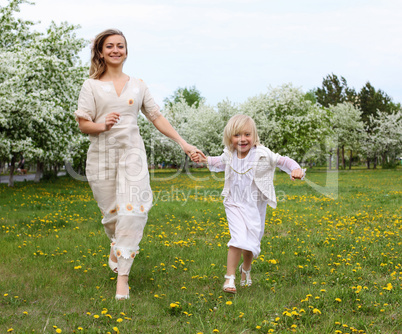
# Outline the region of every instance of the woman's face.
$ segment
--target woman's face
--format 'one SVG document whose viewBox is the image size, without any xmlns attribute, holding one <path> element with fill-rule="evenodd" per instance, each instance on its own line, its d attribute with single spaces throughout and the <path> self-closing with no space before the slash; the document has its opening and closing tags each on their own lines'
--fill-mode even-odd
<svg viewBox="0 0 402 334">
<path fill-rule="evenodd" d="M 124 62 L 127 57 L 127 51 L 124 37 L 119 35 L 111 35 L 105 39 L 102 50 L 101 56 L 105 61 L 106 65 L 111 66 L 122 66 Z"/>
</svg>

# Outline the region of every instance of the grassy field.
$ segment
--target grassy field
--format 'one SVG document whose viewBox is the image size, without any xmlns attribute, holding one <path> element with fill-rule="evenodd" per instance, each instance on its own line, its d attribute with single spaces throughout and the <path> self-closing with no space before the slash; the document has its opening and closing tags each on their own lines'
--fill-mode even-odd
<svg viewBox="0 0 402 334">
<path fill-rule="evenodd" d="M 234 295 L 223 294 L 222 288 L 229 234 L 220 192 L 223 186 L 222 181 L 213 179 L 208 171 L 198 170 L 189 175 L 155 171 L 152 178 L 155 201 L 130 277 L 131 300 L 118 302 L 114 300 L 116 278 L 107 265 L 109 245 L 100 222 L 101 216 L 87 183 L 64 177 L 53 183 L 17 183 L 13 189 L 0 184 L 0 333 L 298 333 L 402 333 L 402 237 L 402 170 L 365 170 L 339 173 L 309 172 L 307 182 L 291 182 L 285 173 L 277 173 L 275 183 L 279 202 L 276 211 L 268 208 L 261 255 L 254 263 L 252 269 L 253 286 L 241 289 L 237 275 L 238 294 Z M 323 187 L 319 192 L 312 187 L 313 183 Z"/>
</svg>

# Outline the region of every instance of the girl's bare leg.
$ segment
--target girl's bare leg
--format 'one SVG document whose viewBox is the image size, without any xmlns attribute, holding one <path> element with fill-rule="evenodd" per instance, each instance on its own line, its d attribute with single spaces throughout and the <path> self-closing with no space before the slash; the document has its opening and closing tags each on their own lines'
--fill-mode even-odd
<svg viewBox="0 0 402 334">
<path fill-rule="evenodd" d="M 250 251 L 244 250 L 242 251 L 243 257 L 243 267 L 242 265 L 243 270 L 247 271 L 250 270 L 253 259 L 253 253 Z M 241 276 L 241 280 L 245 280 L 247 275 L 242 272 Z"/>
<path fill-rule="evenodd" d="M 235 275 L 237 266 L 240 260 L 242 252 L 242 250 L 238 248 L 230 246 L 228 251 L 227 264 L 227 274 L 228 276 L 233 275 Z M 229 282 L 228 278 L 225 282 L 227 285 Z"/>
</svg>

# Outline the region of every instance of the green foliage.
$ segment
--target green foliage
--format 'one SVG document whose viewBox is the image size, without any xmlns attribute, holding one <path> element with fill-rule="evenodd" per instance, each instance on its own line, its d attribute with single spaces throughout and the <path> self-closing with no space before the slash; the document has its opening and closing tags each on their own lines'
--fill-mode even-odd
<svg viewBox="0 0 402 334">
<path fill-rule="evenodd" d="M 165 104 L 165 108 L 170 107 L 168 108 L 172 108 L 173 104 L 178 103 L 184 100 L 187 105 L 191 107 L 193 106 L 197 109 L 200 103 L 204 98 L 200 95 L 202 94 L 197 90 L 195 86 L 191 86 L 191 87 L 178 88 L 171 97 L 164 100 Z"/>
<path fill-rule="evenodd" d="M 378 111 L 389 113 L 393 110 L 394 105 L 392 104 L 392 100 L 386 93 L 381 90 L 376 90 L 368 81 L 365 86 L 361 90 L 358 95 L 359 101 L 359 105 L 362 111 L 362 119 L 367 126 L 371 129 L 370 116 L 374 118 Z"/>
<path fill-rule="evenodd" d="M 318 89 L 312 89 L 310 90 L 306 93 L 305 94 L 304 98 L 309 101 L 313 104 L 314 104 L 318 103 L 317 99 L 316 90 Z"/>
<path fill-rule="evenodd" d="M 329 107 L 331 105 L 335 105 L 339 103 L 346 102 L 350 102 L 355 103 L 356 97 L 356 93 L 354 89 L 348 87 L 346 79 L 342 75 L 340 79 L 333 73 L 328 75 L 324 78 L 322 83 L 322 87 L 315 90 L 315 93 L 318 103 L 325 107 Z"/>
</svg>

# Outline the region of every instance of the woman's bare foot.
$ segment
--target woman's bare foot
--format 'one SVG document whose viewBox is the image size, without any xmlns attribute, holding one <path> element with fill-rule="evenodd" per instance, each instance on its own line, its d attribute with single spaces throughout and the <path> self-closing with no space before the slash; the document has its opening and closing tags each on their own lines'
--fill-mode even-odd
<svg viewBox="0 0 402 334">
<path fill-rule="evenodd" d="M 117 279 L 116 294 L 116 299 L 120 300 L 129 298 L 129 290 L 128 279 L 128 275 L 118 275 Z"/>
</svg>

